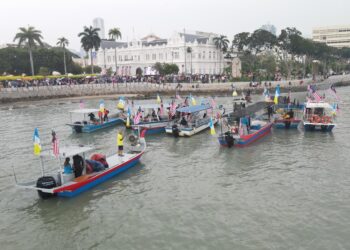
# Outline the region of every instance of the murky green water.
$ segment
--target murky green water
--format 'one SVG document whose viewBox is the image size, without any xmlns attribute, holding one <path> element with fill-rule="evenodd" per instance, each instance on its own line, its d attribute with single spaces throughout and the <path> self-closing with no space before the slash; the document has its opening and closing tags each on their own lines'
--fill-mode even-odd
<svg viewBox="0 0 350 250">
<path fill-rule="evenodd" d="M 273 131 L 271 135 L 251 146 L 243 149 L 228 149 L 220 148 L 217 141 L 207 131 L 188 139 L 184 138 L 175 139 L 164 135 L 147 137 L 148 149 L 140 164 L 115 178 L 73 199 L 58 198 L 42 201 L 35 192 L 18 189 L 14 186 L 11 165 L 15 166 L 21 179 L 37 176 L 40 172 L 38 160 L 32 155 L 32 138 L 33 128 L 38 126 L 42 143 L 49 142 L 51 127 L 56 130 L 61 143 L 93 143 L 101 151 L 115 151 L 117 128 L 108 129 L 91 135 L 72 135 L 70 129 L 64 125 L 69 119 L 68 110 L 78 108 L 78 102 L 64 101 L 46 101 L 8 110 L 6 106 L 1 106 L 0 115 L 2 122 L 0 129 L 1 146 L 0 151 L 1 170 L 0 175 L 0 237 L 1 249 L 350 249 L 350 134 L 350 87 L 337 90 L 342 98 L 341 111 L 337 127 L 333 133 L 305 133 L 301 131 Z M 88 100 L 86 106 L 96 107 L 99 100 Z M 220 98 L 219 103 L 229 103 L 229 98 Z M 113 102 L 106 100 L 107 106 Z"/>
</svg>

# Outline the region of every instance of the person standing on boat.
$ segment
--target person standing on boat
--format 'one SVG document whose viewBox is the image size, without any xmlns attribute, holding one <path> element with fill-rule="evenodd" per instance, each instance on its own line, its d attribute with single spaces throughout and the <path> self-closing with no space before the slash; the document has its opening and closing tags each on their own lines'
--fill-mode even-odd
<svg viewBox="0 0 350 250">
<path fill-rule="evenodd" d="M 121 130 L 120 132 L 119 130 L 117 137 L 118 154 L 119 156 L 123 156 L 123 141 L 124 137 Z"/>
<path fill-rule="evenodd" d="M 108 123 L 108 118 L 109 110 L 108 109 L 104 109 L 104 119 L 103 117 L 104 121 L 107 121 Z"/>
<path fill-rule="evenodd" d="M 65 174 L 69 174 L 73 173 L 73 171 L 72 167 L 70 163 L 70 159 L 68 156 L 65 160 L 64 165 L 64 172 Z"/>
</svg>

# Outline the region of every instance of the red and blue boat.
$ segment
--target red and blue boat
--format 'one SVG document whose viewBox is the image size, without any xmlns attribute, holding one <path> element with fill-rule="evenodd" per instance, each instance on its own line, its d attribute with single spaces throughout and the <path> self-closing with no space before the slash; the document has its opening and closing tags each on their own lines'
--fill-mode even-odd
<svg viewBox="0 0 350 250">
<path fill-rule="evenodd" d="M 37 180 L 22 183 L 18 183 L 14 169 L 14 175 L 17 186 L 26 189 L 36 190 L 41 198 L 45 199 L 54 196 L 73 197 L 102 183 L 136 165 L 146 150 L 145 130 L 141 131 L 139 138 L 133 134 L 129 138 L 131 145 L 128 151 L 122 156 L 115 154 L 106 157 L 100 154 L 93 154 L 90 159 L 86 159 L 86 154 L 94 150 L 93 148 L 88 146 L 73 146 L 63 147 L 59 149 L 59 155 L 55 155 L 50 151 L 44 151 L 40 154 L 42 174 Z M 53 172 L 46 172 L 44 164 L 46 162 L 46 158 L 51 158 L 56 159 L 58 166 L 58 170 Z M 64 169 L 62 169 L 61 162 L 67 158 L 73 158 L 73 166 L 74 172 L 68 172 Z M 77 177 L 77 173 L 75 163 L 75 159 L 81 159 L 80 171 L 80 176 Z"/>
<path fill-rule="evenodd" d="M 252 120 L 251 122 L 249 117 L 240 117 L 239 127 L 236 121 L 233 125 L 229 125 L 227 121 L 223 120 L 221 121 L 222 127 L 226 125 L 226 130 L 220 133 L 218 139 L 221 146 L 228 147 L 244 147 L 249 145 L 269 134 L 271 130 L 273 124 L 274 123 L 260 120 Z"/>
</svg>

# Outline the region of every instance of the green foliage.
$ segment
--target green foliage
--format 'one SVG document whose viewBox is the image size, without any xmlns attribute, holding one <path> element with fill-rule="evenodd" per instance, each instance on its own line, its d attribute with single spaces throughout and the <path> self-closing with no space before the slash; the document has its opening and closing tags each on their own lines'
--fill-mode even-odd
<svg viewBox="0 0 350 250">
<path fill-rule="evenodd" d="M 220 37 L 214 37 L 213 40 L 217 48 L 218 49 L 225 53 L 226 52 L 227 52 L 229 44 L 229 41 L 226 36 L 222 35 L 218 36 Z"/>
<path fill-rule="evenodd" d="M 46 67 L 40 67 L 39 69 L 39 73 L 37 74 L 41 75 L 46 76 L 50 74 L 49 69 Z"/>
<path fill-rule="evenodd" d="M 27 63 L 29 58 L 27 49 L 23 48 L 13 48 L 10 47 L 6 48 L 0 49 L 0 74 L 3 74 L 5 72 L 8 74 L 19 75 L 23 74 L 30 75 L 31 71 L 30 65 Z M 42 47 L 38 48 L 33 48 L 33 57 L 35 61 L 36 67 L 38 69 L 41 67 L 47 67 L 50 72 L 55 71 L 62 73 L 64 73 L 64 66 L 62 62 L 63 57 L 62 54 L 62 50 L 59 48 L 47 48 Z M 78 74 L 82 73 L 82 70 L 80 66 L 75 64 L 72 60 L 72 53 L 66 51 L 67 70 L 69 73 Z M 38 70 L 34 73 L 37 74 Z"/>
<path fill-rule="evenodd" d="M 14 41 L 18 40 L 18 46 L 26 45 L 30 48 L 32 48 L 36 46 L 36 44 L 40 44 L 38 45 L 43 46 L 42 40 L 43 38 L 41 34 L 41 31 L 35 29 L 34 27 L 30 26 L 28 28 L 22 27 L 19 28 L 20 32 L 17 33 L 14 38 Z"/>
<path fill-rule="evenodd" d="M 94 65 L 93 68 L 93 72 L 97 73 L 101 73 L 102 69 L 101 67 L 97 66 Z M 87 67 L 83 68 L 83 72 L 91 72 L 91 65 L 88 65 L 90 66 L 85 66 Z"/>
<path fill-rule="evenodd" d="M 101 42 L 101 40 L 98 34 L 99 28 L 93 28 L 92 26 L 88 27 L 84 26 L 84 31 L 78 34 L 79 37 L 81 37 L 81 42 L 83 49 L 87 52 L 88 52 L 93 49 L 98 50 L 100 46 Z"/>
<path fill-rule="evenodd" d="M 122 35 L 119 28 L 113 28 L 111 29 L 110 29 L 108 34 L 110 39 L 117 40 L 118 38 L 122 38 Z"/>
<path fill-rule="evenodd" d="M 172 64 L 164 63 L 157 62 L 153 67 L 160 75 L 167 75 L 174 74 L 178 74 L 179 70 L 178 66 L 176 64 Z"/>
</svg>

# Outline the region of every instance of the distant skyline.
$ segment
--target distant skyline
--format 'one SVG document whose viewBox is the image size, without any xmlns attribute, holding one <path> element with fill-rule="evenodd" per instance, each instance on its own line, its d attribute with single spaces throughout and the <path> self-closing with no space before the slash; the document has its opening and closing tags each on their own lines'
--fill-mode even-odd
<svg viewBox="0 0 350 250">
<path fill-rule="evenodd" d="M 11 43 L 19 27 L 33 26 L 41 31 L 45 42 L 55 46 L 58 37 L 66 37 L 70 43 L 68 47 L 75 50 L 80 51 L 80 40 L 76 35 L 83 30 L 83 26 L 91 26 L 94 18 L 99 17 L 104 19 L 106 38 L 110 28 L 119 27 L 122 33 L 122 40 L 126 41 L 134 38 L 140 38 L 152 32 L 161 38 L 169 38 L 174 31 L 181 31 L 185 28 L 190 31 L 198 30 L 226 35 L 231 41 L 236 33 L 245 31 L 251 32 L 268 23 L 277 27 L 277 36 L 281 29 L 287 27 L 296 27 L 307 37 L 311 37 L 312 27 L 339 25 L 350 25 L 350 19 L 346 10 L 350 10 L 350 0 L 320 0 L 316 1 L 298 0 L 217 0 L 213 1 L 203 0 L 172 0 L 140 0 L 116 1 L 101 0 L 97 1 L 83 0 L 3 0 L 2 4 L 0 44 Z"/>
</svg>

